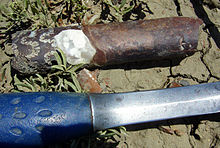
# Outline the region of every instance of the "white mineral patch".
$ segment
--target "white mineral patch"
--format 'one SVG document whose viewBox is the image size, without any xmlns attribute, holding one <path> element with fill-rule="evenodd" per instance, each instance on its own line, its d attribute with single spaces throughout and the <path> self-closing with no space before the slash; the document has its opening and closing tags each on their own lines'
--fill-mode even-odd
<svg viewBox="0 0 220 148">
<path fill-rule="evenodd" d="M 89 40 L 85 34 L 80 30 L 68 29 L 70 30 L 64 30 L 54 37 L 56 44 L 57 47 L 61 49 L 65 53 L 67 60 L 67 62 L 74 65 L 82 63 L 89 64 L 96 52 L 95 48 L 93 47 L 92 46 Z"/>
</svg>

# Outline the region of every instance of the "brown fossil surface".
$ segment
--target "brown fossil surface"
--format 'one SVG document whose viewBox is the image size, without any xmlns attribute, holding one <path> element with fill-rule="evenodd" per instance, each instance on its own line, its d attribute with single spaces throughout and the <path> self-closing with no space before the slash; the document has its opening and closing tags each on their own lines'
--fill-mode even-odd
<svg viewBox="0 0 220 148">
<path fill-rule="evenodd" d="M 83 30 L 91 42 L 94 47 L 96 48 L 97 52 L 92 61 L 95 65 L 115 64 L 135 61 L 146 60 L 155 60 L 169 58 L 169 59 L 174 58 L 180 56 L 184 56 L 189 55 L 195 52 L 197 47 L 199 32 L 199 27 L 202 23 L 201 19 L 197 19 L 186 17 L 170 17 L 168 18 L 164 18 L 148 20 L 131 21 L 127 22 L 119 23 L 112 23 L 107 25 L 103 24 L 99 24 L 87 26 L 83 27 Z"/>
</svg>

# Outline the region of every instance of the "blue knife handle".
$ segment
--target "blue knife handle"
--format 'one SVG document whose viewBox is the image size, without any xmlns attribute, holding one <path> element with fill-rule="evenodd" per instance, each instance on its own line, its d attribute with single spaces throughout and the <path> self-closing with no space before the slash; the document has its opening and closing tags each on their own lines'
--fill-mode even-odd
<svg viewBox="0 0 220 148">
<path fill-rule="evenodd" d="M 38 92 L 40 93 L 22 93 L 0 94 L 0 147 L 16 147 L 35 146 L 39 146 L 46 145 L 51 143 L 55 143 L 88 134 L 88 133 L 92 132 L 92 118 L 90 106 L 90 102 L 87 94 L 68 93 L 42 92 L 44 93 Z"/>
</svg>

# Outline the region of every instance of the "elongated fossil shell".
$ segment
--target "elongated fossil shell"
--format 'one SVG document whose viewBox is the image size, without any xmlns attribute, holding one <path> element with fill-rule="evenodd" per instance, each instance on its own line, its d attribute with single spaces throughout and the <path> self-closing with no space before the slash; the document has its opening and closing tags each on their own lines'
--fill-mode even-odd
<svg viewBox="0 0 220 148">
<path fill-rule="evenodd" d="M 77 61 L 84 62 L 89 65 L 104 66 L 104 65 L 119 64 L 123 63 L 147 60 L 151 60 L 170 59 L 193 54 L 196 50 L 198 42 L 199 30 L 199 26 L 203 23 L 200 19 L 185 17 L 170 17 L 166 18 L 147 20 L 130 21 L 121 23 L 99 24 L 87 26 L 83 25 L 79 35 L 71 35 L 71 32 L 65 34 L 64 32 L 79 30 L 79 28 L 73 27 L 63 27 L 47 29 L 43 29 L 34 31 L 22 31 L 15 34 L 13 38 L 12 48 L 13 48 L 15 57 L 12 62 L 13 68 L 23 73 L 27 73 L 44 72 L 50 69 L 52 63 L 55 59 L 53 53 L 59 48 L 65 52 L 69 64 L 77 64 Z M 76 45 L 79 41 L 80 45 Z"/>
</svg>

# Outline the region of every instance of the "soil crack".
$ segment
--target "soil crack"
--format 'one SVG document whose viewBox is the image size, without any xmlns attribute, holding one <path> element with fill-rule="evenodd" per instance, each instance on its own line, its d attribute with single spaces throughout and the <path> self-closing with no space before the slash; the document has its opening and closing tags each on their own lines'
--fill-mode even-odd
<svg viewBox="0 0 220 148">
<path fill-rule="evenodd" d="M 183 16 L 181 11 L 180 4 L 178 0 L 173 0 L 176 6 L 176 11 L 178 15 L 179 16 Z"/>
</svg>

